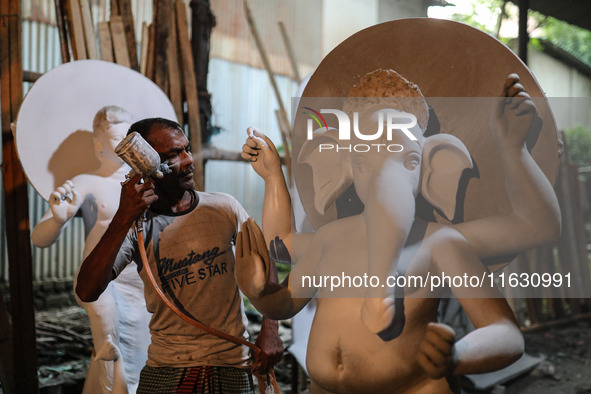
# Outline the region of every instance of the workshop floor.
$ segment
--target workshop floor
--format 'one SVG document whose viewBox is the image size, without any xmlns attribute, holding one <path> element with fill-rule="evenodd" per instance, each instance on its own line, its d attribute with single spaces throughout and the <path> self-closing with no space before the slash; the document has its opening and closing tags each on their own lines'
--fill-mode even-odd
<svg viewBox="0 0 591 394">
<path fill-rule="evenodd" d="M 496 388 L 491 392 L 495 394 L 520 394 L 571 393 L 578 394 L 591 393 L 591 320 L 579 320 L 566 325 L 525 333 L 526 353 L 545 359 L 534 370 Z M 89 356 L 92 348 L 90 331 L 85 313 L 80 307 L 68 307 L 63 309 L 38 312 L 36 316 L 37 326 L 37 342 L 39 374 L 41 393 L 55 394 L 80 393 L 85 375 Z M 282 393 L 291 393 L 293 369 L 291 357 L 285 357 L 275 369 Z M 291 340 L 291 332 L 288 322 L 281 326 L 280 334 L 286 344 Z M 298 380 L 300 391 L 307 388 L 306 378 L 301 376 Z M 259 327 L 255 321 L 249 325 L 249 331 L 254 334 L 258 333 Z"/>
</svg>

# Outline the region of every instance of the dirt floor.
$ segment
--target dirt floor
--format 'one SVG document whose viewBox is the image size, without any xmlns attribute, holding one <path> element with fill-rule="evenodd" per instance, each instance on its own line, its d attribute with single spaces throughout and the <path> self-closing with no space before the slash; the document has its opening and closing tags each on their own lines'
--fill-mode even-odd
<svg viewBox="0 0 591 394">
<path fill-rule="evenodd" d="M 553 393 L 591 394 L 591 319 L 575 321 L 560 326 L 524 333 L 527 353 L 545 360 L 528 374 L 518 378 L 506 385 L 505 393 L 511 394 L 515 393 L 532 394 Z"/>
<path fill-rule="evenodd" d="M 526 373 L 489 391 L 495 394 L 505 393 L 544 394 L 568 393 L 578 394 L 591 393 L 591 319 L 574 321 L 567 324 L 524 333 L 527 354 L 544 359 L 537 367 Z M 80 393 L 91 349 L 91 337 L 86 316 L 83 310 L 75 307 L 37 313 L 37 340 L 41 393 Z M 275 369 L 282 393 L 291 393 L 292 381 L 292 358 L 286 356 Z M 281 325 L 280 334 L 287 345 L 291 339 L 291 332 L 288 322 Z M 306 376 L 299 378 L 299 391 L 306 388 Z M 258 324 L 253 320 L 248 330 L 255 334 L 258 330 Z"/>
</svg>

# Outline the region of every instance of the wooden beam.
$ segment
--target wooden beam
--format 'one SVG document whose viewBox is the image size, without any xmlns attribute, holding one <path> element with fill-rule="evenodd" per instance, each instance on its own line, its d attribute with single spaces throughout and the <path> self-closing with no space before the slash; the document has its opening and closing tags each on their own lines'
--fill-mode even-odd
<svg viewBox="0 0 591 394">
<path fill-rule="evenodd" d="M 81 19 L 82 18 L 85 41 L 88 59 L 99 59 L 97 47 L 96 42 L 96 36 L 93 22 L 92 18 L 90 5 L 89 0 L 80 0 Z"/>
<path fill-rule="evenodd" d="M 70 38 L 72 45 L 72 49 L 74 60 L 80 60 L 87 59 L 86 47 L 85 42 L 80 4 L 77 0 L 67 0 L 68 17 Z"/>
<path fill-rule="evenodd" d="M 566 318 L 552 321 L 521 328 L 521 331 L 526 333 L 549 329 L 550 328 L 554 328 L 567 325 L 572 325 L 577 322 L 583 320 L 591 320 L 591 311 L 586 313 L 576 314 L 576 315 Z"/>
<path fill-rule="evenodd" d="M 9 393 L 14 393 L 13 370 L 13 352 L 12 329 L 10 324 L 10 320 L 4 297 L 0 291 L 0 380 L 4 392 Z"/>
<path fill-rule="evenodd" d="M 207 141 L 211 135 L 211 122 L 212 114 L 211 97 L 207 88 L 209 67 L 211 36 L 212 30 L 216 23 L 215 17 L 211 10 L 211 0 L 191 0 L 190 4 L 191 10 L 191 41 L 194 63 L 195 74 L 197 83 L 200 109 L 200 122 L 203 141 Z"/>
<path fill-rule="evenodd" d="M 168 51 L 170 31 L 171 30 L 170 21 L 173 15 L 172 4 L 169 0 L 156 0 L 157 6 L 157 11 L 154 16 L 155 36 L 154 71 L 154 81 L 167 95 L 169 90 L 168 69 Z"/>
<path fill-rule="evenodd" d="M 191 142 L 193 156 L 198 159 L 194 162 L 195 169 L 194 174 L 195 186 L 197 190 L 204 190 L 204 172 L 203 163 L 197 155 L 201 151 L 202 147 L 198 96 L 191 44 L 189 39 L 188 28 L 185 4 L 182 0 L 176 0 L 175 5 L 178 31 L 178 35 L 181 58 L 181 67 L 183 75 L 185 96 L 187 101 L 189 134 Z"/>
<path fill-rule="evenodd" d="M 110 13 L 111 17 L 121 15 L 120 7 L 119 6 L 119 2 L 116 0 L 110 0 Z"/>
<path fill-rule="evenodd" d="M 110 25 L 108 21 L 98 22 L 99 41 L 100 45 L 101 59 L 110 62 L 114 62 L 113 45 L 110 29 Z"/>
<path fill-rule="evenodd" d="M 137 51 L 137 43 L 135 33 L 135 29 L 133 16 L 131 6 L 130 0 L 119 0 L 119 9 L 123 20 L 126 40 L 131 67 L 131 68 L 139 72 L 139 67 Z"/>
<path fill-rule="evenodd" d="M 60 51 L 61 55 L 62 63 L 70 62 L 70 56 L 68 36 L 66 26 L 66 17 L 67 13 L 65 4 L 65 0 L 54 0 L 55 5 L 56 17 L 56 22 L 60 43 Z"/>
<path fill-rule="evenodd" d="M 30 71 L 23 70 L 23 80 L 26 82 L 34 82 L 40 78 L 43 74 L 44 73 L 41 73 Z"/>
<path fill-rule="evenodd" d="M 183 110 L 182 91 L 181 87 L 182 83 L 182 76 L 179 68 L 178 53 L 178 48 L 177 27 L 175 13 L 171 11 L 171 25 L 169 43 L 167 50 L 168 54 L 168 68 L 169 90 L 169 97 L 173 105 L 179 124 L 183 125 L 184 121 L 183 118 L 184 111 Z"/>
<path fill-rule="evenodd" d="M 518 55 L 523 62 L 527 65 L 528 59 L 527 52 L 527 48 L 529 41 L 529 36 L 527 28 L 529 5 L 529 0 L 519 0 L 519 9 L 518 32 Z"/>
<path fill-rule="evenodd" d="M 123 20 L 121 16 L 112 16 L 110 23 L 111 36 L 113 43 L 115 58 L 116 63 L 126 67 L 130 67 L 131 63 L 130 62 L 126 39 L 124 29 Z"/>
<path fill-rule="evenodd" d="M 557 268 L 557 272 L 564 274 L 574 271 L 573 280 L 574 286 L 570 288 L 566 289 L 567 295 L 566 300 L 571 306 L 571 313 L 576 313 L 580 312 L 579 298 L 576 298 L 581 294 L 573 294 L 583 288 L 582 279 L 578 273 L 579 268 L 578 266 L 580 259 L 578 255 L 578 249 L 576 241 L 576 235 L 573 203 L 571 179 L 567 157 L 568 147 L 565 143 L 563 149 L 563 154 L 559 156 L 559 167 L 557 183 L 557 193 L 562 219 L 562 229 L 558 244 L 558 248 L 560 263 Z M 559 131 L 559 137 L 563 141 L 565 141 L 564 133 Z M 565 288 L 561 287 L 561 290 Z"/>
<path fill-rule="evenodd" d="M 241 157 L 241 151 L 232 151 L 223 149 L 210 145 L 205 147 L 204 147 L 198 155 L 193 158 L 196 159 L 200 159 L 203 161 L 211 160 L 226 161 L 234 161 L 248 163 L 250 162 Z M 284 158 L 280 157 L 280 164 L 285 165 Z"/>
<path fill-rule="evenodd" d="M 573 221 L 572 225 L 574 230 L 578 261 L 574 264 L 576 268 L 576 275 L 579 276 L 579 288 L 580 290 L 578 295 L 581 299 L 580 301 L 585 310 L 588 308 L 590 303 L 590 299 L 586 297 L 586 289 L 591 289 L 591 280 L 589 266 L 589 261 L 585 231 L 584 212 L 582 208 L 583 204 L 581 200 L 581 183 L 579 179 L 578 166 L 569 162 L 568 173 L 569 171 L 570 191 L 572 202 L 573 216 Z"/>
<path fill-rule="evenodd" d="M 99 11 L 100 9 L 99 21 L 102 22 L 107 20 L 107 0 L 99 0 Z"/>
<path fill-rule="evenodd" d="M 143 21 L 142 26 L 141 48 L 140 69 L 140 73 L 146 76 L 147 72 L 148 53 L 150 36 L 149 35 L 149 28 L 147 23 Z"/>
<path fill-rule="evenodd" d="M 148 44 L 147 58 L 146 69 L 146 77 L 154 81 L 154 60 L 155 32 L 154 23 L 151 23 L 148 27 L 148 35 L 149 39 Z"/>
<path fill-rule="evenodd" d="M 9 268 L 12 319 L 12 364 L 1 367 L 2 373 L 12 368 L 12 381 L 7 382 L 6 392 L 25 393 L 38 393 L 36 345 L 33 293 L 32 257 L 29 222 L 29 212 L 27 180 L 17 155 L 14 137 L 9 124 L 16 121 L 23 95 L 21 39 L 21 0 L 0 0 L 0 13 L 2 17 L 0 25 L 0 88 L 2 92 L 0 102 L 0 114 L 2 130 L 2 166 Z"/>
<path fill-rule="evenodd" d="M 13 374 L 14 369 L 13 358 L 12 328 L 10 324 L 10 319 L 6 305 L 3 298 L 0 307 L 0 380 L 2 384 L 2 389 L 10 394 L 15 393 L 14 387 Z M 0 18 L 0 91 L 5 92 L 10 92 L 10 68 L 9 33 L 9 9 L 7 0 L 0 0 L 0 15 L 5 15 Z M 1 110 L 0 115 L 1 127 L 2 131 L 10 128 L 10 98 L 9 93 L 0 94 L 0 104 Z"/>
<path fill-rule="evenodd" d="M 200 98 L 204 97 L 204 93 L 207 93 L 207 83 L 209 60 L 210 44 L 211 32 L 216 23 L 216 19 L 211 10 L 210 0 L 192 0 L 190 4 L 192 12 L 191 19 L 192 38 L 191 41 L 194 59 L 196 80 L 198 85 Z M 201 107 L 203 110 L 203 102 Z"/>
</svg>

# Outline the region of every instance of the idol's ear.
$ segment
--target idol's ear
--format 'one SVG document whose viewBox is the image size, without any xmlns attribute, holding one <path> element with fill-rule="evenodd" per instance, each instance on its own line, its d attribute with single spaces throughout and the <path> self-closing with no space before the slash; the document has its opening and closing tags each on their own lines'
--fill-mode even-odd
<svg viewBox="0 0 591 394">
<path fill-rule="evenodd" d="M 471 169 L 473 165 L 470 154 L 464 144 L 457 138 L 449 134 L 442 133 L 434 135 L 425 139 L 422 157 L 422 170 L 421 193 L 426 200 L 443 214 L 448 220 L 452 220 L 455 213 L 456 201 L 459 183 L 464 169 Z"/>
<path fill-rule="evenodd" d="M 338 131 L 330 127 L 328 131 L 320 132 L 315 132 L 312 140 L 307 140 L 303 145 L 298 157 L 298 162 L 308 164 L 312 169 L 314 196 L 314 206 L 317 212 L 323 215 L 328 206 L 336 200 L 353 182 L 351 165 L 350 152 L 339 149 Z"/>
</svg>

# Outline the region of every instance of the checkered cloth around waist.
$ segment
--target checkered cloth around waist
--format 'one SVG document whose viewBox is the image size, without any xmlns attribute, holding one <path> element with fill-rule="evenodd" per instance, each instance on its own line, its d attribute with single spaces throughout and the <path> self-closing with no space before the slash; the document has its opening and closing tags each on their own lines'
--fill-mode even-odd
<svg viewBox="0 0 591 394">
<path fill-rule="evenodd" d="M 249 370 L 228 367 L 206 366 L 201 366 L 184 368 L 156 367 L 145 366 L 142 370 L 140 376 L 140 380 L 137 394 L 190 394 L 194 393 L 211 394 L 231 394 L 254 393 L 254 388 L 252 376 Z"/>
</svg>

